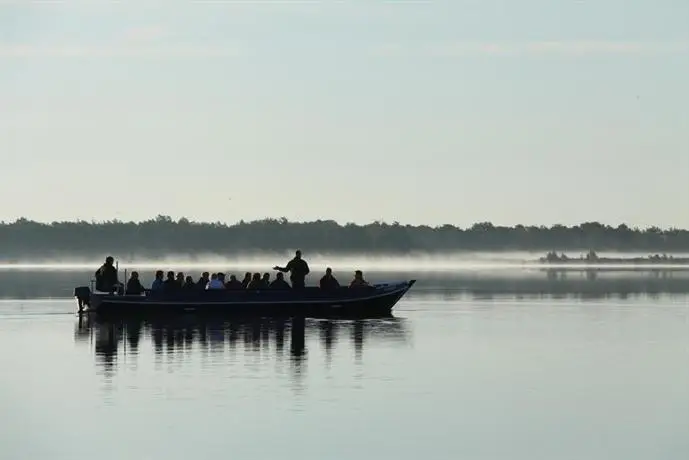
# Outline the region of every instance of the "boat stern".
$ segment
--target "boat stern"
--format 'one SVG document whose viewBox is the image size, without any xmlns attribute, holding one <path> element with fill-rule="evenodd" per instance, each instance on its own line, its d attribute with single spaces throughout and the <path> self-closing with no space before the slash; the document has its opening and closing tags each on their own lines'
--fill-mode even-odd
<svg viewBox="0 0 689 460">
<path fill-rule="evenodd" d="M 79 286 L 74 289 L 74 296 L 77 300 L 78 304 L 78 310 L 80 313 L 85 311 L 94 310 L 99 306 L 101 300 L 100 296 L 93 292 L 91 290 L 88 286 Z"/>
</svg>

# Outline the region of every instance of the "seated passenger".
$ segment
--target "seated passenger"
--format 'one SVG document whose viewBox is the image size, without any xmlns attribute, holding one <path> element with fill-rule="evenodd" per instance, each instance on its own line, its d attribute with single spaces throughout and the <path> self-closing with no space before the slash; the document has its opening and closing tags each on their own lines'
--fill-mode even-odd
<svg viewBox="0 0 689 460">
<path fill-rule="evenodd" d="M 285 281 L 284 277 L 284 273 L 280 272 L 278 272 L 276 276 L 276 279 L 271 283 L 270 284 L 270 288 L 273 289 L 289 289 L 292 287 Z"/>
<path fill-rule="evenodd" d="M 370 286 L 368 282 L 364 280 L 362 271 L 360 270 L 356 270 L 355 273 L 354 278 L 350 284 L 349 286 L 350 288 L 357 287 L 366 287 Z"/>
<path fill-rule="evenodd" d="M 164 283 L 163 278 L 165 273 L 161 270 L 157 270 L 155 274 L 155 278 L 153 282 L 152 281 L 151 290 L 154 291 L 159 291 L 163 289 Z"/>
<path fill-rule="evenodd" d="M 178 284 L 177 280 L 176 280 L 174 271 L 168 271 L 167 274 L 167 279 L 163 282 L 163 286 L 165 290 L 170 291 L 174 290 L 180 287 Z"/>
<path fill-rule="evenodd" d="M 264 273 L 261 282 L 262 280 L 262 287 L 265 288 L 269 288 L 271 283 L 270 280 L 270 274 L 266 272 L 267 273 Z"/>
<path fill-rule="evenodd" d="M 195 289 L 197 286 L 192 277 L 193 276 L 186 276 L 185 282 L 183 286 L 184 289 L 187 290 Z"/>
<path fill-rule="evenodd" d="M 244 287 L 240 281 L 238 280 L 234 274 L 230 275 L 229 280 L 225 285 L 226 289 L 230 289 L 235 290 L 240 289 L 244 289 Z"/>
<path fill-rule="evenodd" d="M 119 281 L 117 275 L 117 270 L 114 265 L 114 260 L 112 256 L 108 256 L 105 261 L 105 262 L 95 273 L 95 277 L 96 283 L 95 288 L 97 291 L 113 293 L 122 285 Z"/>
<path fill-rule="evenodd" d="M 197 287 L 201 289 L 206 289 L 206 287 L 210 280 L 209 272 L 203 272 L 201 277 L 198 281 L 197 283 Z"/>
<path fill-rule="evenodd" d="M 205 290 L 208 290 L 210 287 L 211 283 L 217 284 L 214 282 L 217 281 L 217 273 L 212 273 L 209 278 L 204 287 Z"/>
<path fill-rule="evenodd" d="M 214 273 L 211 276 L 211 278 L 206 287 L 206 290 L 212 290 L 223 289 L 225 288 L 224 283 L 219 280 L 218 278 L 218 274 Z"/>
<path fill-rule="evenodd" d="M 329 266 L 326 270 L 325 274 L 320 280 L 320 289 L 336 289 L 340 287 L 340 285 L 336 278 L 332 274 L 332 270 Z"/>
<path fill-rule="evenodd" d="M 245 275 L 244 279 L 242 280 L 242 284 L 244 288 L 247 288 L 250 283 L 252 279 L 252 275 L 250 272 L 246 272 Z"/>
<path fill-rule="evenodd" d="M 247 287 L 247 289 L 261 289 L 263 286 L 263 284 L 260 273 L 254 273 L 252 278 L 250 282 Z"/>
<path fill-rule="evenodd" d="M 139 274 L 137 271 L 133 271 L 130 278 L 127 283 L 126 288 L 125 295 L 140 295 L 145 292 L 145 290 L 139 279 Z"/>
<path fill-rule="evenodd" d="M 185 282 L 185 277 L 183 272 L 178 272 L 176 276 L 176 281 L 178 285 L 180 288 L 184 286 Z"/>
</svg>

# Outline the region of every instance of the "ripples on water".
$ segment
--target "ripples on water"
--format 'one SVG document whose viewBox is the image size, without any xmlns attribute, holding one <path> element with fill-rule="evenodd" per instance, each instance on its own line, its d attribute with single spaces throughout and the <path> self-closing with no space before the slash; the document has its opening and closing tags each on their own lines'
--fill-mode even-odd
<svg viewBox="0 0 689 460">
<path fill-rule="evenodd" d="M 40 289 L 31 289 L 37 277 L 0 272 L 0 362 L 3 377 L 0 384 L 0 459 L 181 459 L 192 458 L 407 459 L 689 459 L 689 288 L 686 275 L 649 273 L 620 274 L 471 272 L 426 276 L 397 307 L 394 318 L 362 321 L 291 320 L 213 321 L 199 322 L 188 317 L 160 322 L 95 323 L 75 317 L 71 289 L 88 277 L 88 273 L 43 273 Z M 409 273 L 373 274 L 371 279 L 409 278 Z M 37 300 L 29 295 L 37 291 L 56 300 Z"/>
</svg>

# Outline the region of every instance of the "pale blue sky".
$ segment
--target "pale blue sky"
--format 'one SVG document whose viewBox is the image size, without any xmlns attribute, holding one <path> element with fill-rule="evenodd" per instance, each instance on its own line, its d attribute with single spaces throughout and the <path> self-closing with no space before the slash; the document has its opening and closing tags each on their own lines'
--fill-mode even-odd
<svg viewBox="0 0 689 460">
<path fill-rule="evenodd" d="M 570 224 L 588 220 L 637 225 L 689 226 L 689 3 L 685 0 L 508 1 L 466 0 L 423 2 L 248 2 L 130 1 L 118 2 L 92 1 L 54 2 L 0 2 L 0 219 L 143 219 L 159 214 L 217 221 L 277 217 L 365 222 L 377 219 L 415 223 L 468 225 L 485 219 L 501 224 Z"/>
</svg>

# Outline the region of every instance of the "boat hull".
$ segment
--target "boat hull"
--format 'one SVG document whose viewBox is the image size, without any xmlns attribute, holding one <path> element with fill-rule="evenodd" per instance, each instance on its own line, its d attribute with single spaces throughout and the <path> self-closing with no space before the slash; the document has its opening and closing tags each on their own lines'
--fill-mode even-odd
<svg viewBox="0 0 689 460">
<path fill-rule="evenodd" d="M 88 305 L 85 311 L 106 317 L 194 314 L 232 316 L 262 316 L 347 317 L 365 318 L 390 316 L 394 306 L 414 284 L 415 280 L 391 283 L 377 284 L 369 288 L 342 288 L 334 290 L 324 290 L 314 287 L 308 287 L 303 289 L 273 290 L 241 290 L 181 291 L 166 293 L 147 293 L 141 296 L 127 295 L 115 295 L 89 292 L 88 302 L 83 300 L 83 290 L 80 304 Z"/>
</svg>

